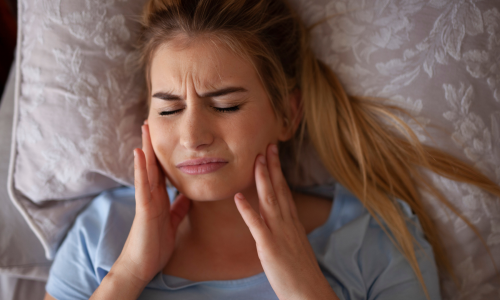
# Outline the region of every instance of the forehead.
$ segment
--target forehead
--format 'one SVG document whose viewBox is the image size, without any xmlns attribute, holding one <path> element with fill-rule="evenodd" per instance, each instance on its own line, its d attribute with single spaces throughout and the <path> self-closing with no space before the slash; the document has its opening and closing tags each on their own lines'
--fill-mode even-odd
<svg viewBox="0 0 500 300">
<path fill-rule="evenodd" d="M 165 88 L 174 89 L 184 85 L 187 80 L 192 80 L 193 84 L 198 88 L 206 89 L 237 82 L 255 83 L 255 81 L 258 77 L 254 68 L 250 61 L 228 49 L 222 42 L 217 39 L 208 37 L 202 38 L 195 38 L 177 37 L 172 40 L 161 45 L 154 54 L 151 64 L 151 84 L 152 90 Z"/>
</svg>

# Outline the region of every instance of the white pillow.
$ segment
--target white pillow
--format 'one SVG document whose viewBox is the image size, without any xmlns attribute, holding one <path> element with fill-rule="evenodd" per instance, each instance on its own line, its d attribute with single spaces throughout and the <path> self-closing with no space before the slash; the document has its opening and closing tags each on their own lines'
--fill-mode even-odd
<svg viewBox="0 0 500 300">
<path fill-rule="evenodd" d="M 141 101 L 138 93 L 140 80 L 127 73 L 126 64 L 137 27 L 127 17 L 140 13 L 144 0 L 132 3 L 112 2 L 84 2 L 67 0 L 48 2 L 28 1 L 19 3 L 20 17 L 19 34 L 20 38 L 18 78 L 14 132 L 17 141 L 13 145 L 9 186 L 13 200 L 31 225 L 44 245 L 47 257 L 53 256 L 71 221 L 82 207 L 98 192 L 121 184 L 132 185 L 132 148 L 140 146 Z M 318 56 L 333 68 L 350 93 L 390 98 L 405 106 L 424 124 L 434 140 L 426 138 L 421 130 L 408 120 L 423 142 L 445 150 L 475 165 L 500 184 L 500 45 L 500 3 L 492 1 L 473 2 L 469 1 L 434 0 L 430 1 L 293 0 L 293 5 L 308 24 L 330 15 L 338 15 L 314 30 L 314 48 Z M 457 218 L 429 201 L 435 221 L 444 234 L 446 247 L 457 270 L 464 292 L 459 296 L 448 278 L 442 277 L 444 299 L 466 298 L 497 299 L 500 295 L 495 285 L 494 268 L 479 240 Z M 500 267 L 500 205 L 481 191 L 464 184 L 458 184 L 430 175 L 449 198 L 478 228 Z M 307 179 L 286 174 L 292 185 L 332 184 L 333 179 L 326 173 L 312 150 L 302 158 L 301 175 Z"/>
</svg>

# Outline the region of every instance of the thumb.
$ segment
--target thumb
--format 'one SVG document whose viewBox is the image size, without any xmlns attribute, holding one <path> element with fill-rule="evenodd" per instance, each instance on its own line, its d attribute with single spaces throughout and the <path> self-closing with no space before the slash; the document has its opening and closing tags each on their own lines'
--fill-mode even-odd
<svg viewBox="0 0 500 300">
<path fill-rule="evenodd" d="M 185 195 L 181 194 L 179 194 L 179 195 L 174 201 L 171 207 L 170 213 L 171 221 L 172 226 L 174 230 L 175 233 L 176 231 L 178 226 L 182 220 L 186 215 L 189 211 L 191 206 L 191 200 L 186 197 Z"/>
</svg>

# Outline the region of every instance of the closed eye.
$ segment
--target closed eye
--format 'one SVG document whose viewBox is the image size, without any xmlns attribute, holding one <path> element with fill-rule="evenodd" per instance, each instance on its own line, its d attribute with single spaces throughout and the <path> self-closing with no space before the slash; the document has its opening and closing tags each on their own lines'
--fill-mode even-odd
<svg viewBox="0 0 500 300">
<path fill-rule="evenodd" d="M 221 112 L 232 112 L 236 111 L 240 109 L 240 106 L 238 105 L 236 106 L 235 106 L 227 108 L 220 108 L 214 107 L 215 110 Z"/>
<path fill-rule="evenodd" d="M 239 105 L 231 107 L 225 108 L 212 107 L 217 111 L 220 112 L 234 112 L 239 110 L 240 109 L 240 105 Z M 163 111 L 159 113 L 162 116 L 168 115 L 172 115 L 177 113 L 181 111 L 183 109 L 178 109 L 180 110 L 170 111 Z"/>
</svg>

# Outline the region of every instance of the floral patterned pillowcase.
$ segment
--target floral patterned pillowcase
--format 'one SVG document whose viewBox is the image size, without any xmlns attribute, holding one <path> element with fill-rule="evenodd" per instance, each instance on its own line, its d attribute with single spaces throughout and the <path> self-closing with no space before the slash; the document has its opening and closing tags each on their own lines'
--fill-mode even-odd
<svg viewBox="0 0 500 300">
<path fill-rule="evenodd" d="M 47 258 L 52 258 L 67 229 L 78 212 L 94 196 L 103 190 L 121 185 L 133 185 L 133 148 L 141 146 L 140 127 L 145 115 L 145 106 L 141 99 L 142 85 L 141 74 L 133 68 L 132 60 L 134 56 L 132 45 L 136 38 L 139 24 L 133 20 L 142 11 L 143 1 L 19 1 L 19 31 L 16 68 L 17 78 L 13 132 L 15 140 L 11 157 L 11 166 L 9 174 L 9 188 L 12 199 L 42 242 Z"/>
</svg>

